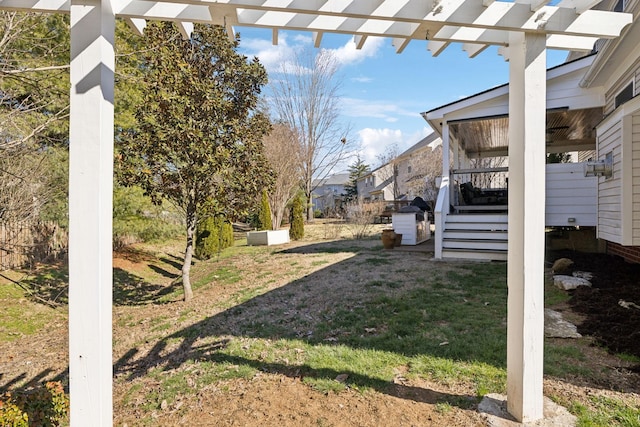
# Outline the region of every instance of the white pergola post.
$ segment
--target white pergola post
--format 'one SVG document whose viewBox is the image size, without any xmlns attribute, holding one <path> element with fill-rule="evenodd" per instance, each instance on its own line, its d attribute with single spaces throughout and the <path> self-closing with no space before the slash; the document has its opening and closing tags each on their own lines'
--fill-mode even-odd
<svg viewBox="0 0 640 427">
<path fill-rule="evenodd" d="M 545 124 L 546 102 L 546 37 L 540 34 L 522 33 L 511 33 L 509 41 L 510 80 L 509 85 L 509 158 L 508 245 L 507 386 L 507 405 L 509 413 L 521 422 L 529 422 L 543 418 L 543 370 L 544 314 L 543 283 L 545 239 L 544 235 L 545 219 Z"/>
<path fill-rule="evenodd" d="M 71 57 L 69 203 L 69 349 L 71 426 L 112 426 L 112 222 L 114 94 L 114 43 L 115 17 L 110 0 L 72 0 L 70 8 L 71 22 Z"/>
<path fill-rule="evenodd" d="M 450 173 L 450 159 L 451 141 L 448 122 L 444 121 L 442 127 L 442 178 L 448 178 L 451 186 Z M 448 214 L 449 212 L 449 207 L 450 203 L 448 203 L 444 212 Z"/>
</svg>

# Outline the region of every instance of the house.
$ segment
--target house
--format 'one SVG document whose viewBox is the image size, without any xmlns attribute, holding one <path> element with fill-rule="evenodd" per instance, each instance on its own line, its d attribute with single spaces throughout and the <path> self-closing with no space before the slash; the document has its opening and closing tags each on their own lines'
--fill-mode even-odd
<svg viewBox="0 0 640 427">
<path fill-rule="evenodd" d="M 326 213 L 340 205 L 341 202 L 345 193 L 345 186 L 349 181 L 349 173 L 340 173 L 328 176 L 322 179 L 318 179 L 313 182 L 312 203 L 314 211 L 319 211 Z"/>
<path fill-rule="evenodd" d="M 582 163 L 550 164 L 546 166 L 545 226 L 593 227 L 596 237 L 603 241 L 608 253 L 619 255 L 630 261 L 640 262 L 640 159 L 640 96 L 640 44 L 640 24 L 635 20 L 624 29 L 620 38 L 613 40 L 598 40 L 591 54 L 571 53 L 565 63 L 547 70 L 545 147 L 547 153 L 578 152 L 576 157 Z M 502 85 L 426 112 L 422 115 L 437 134 L 442 136 L 444 149 L 451 155 L 452 167 L 443 164 L 443 184 L 439 190 L 436 214 L 436 257 L 507 259 L 507 211 L 509 167 L 508 161 L 509 85 Z M 609 10 L 623 10 L 637 17 L 640 10 L 638 2 L 604 1 L 597 7 Z"/>
<path fill-rule="evenodd" d="M 358 197 L 364 201 L 394 201 L 394 192 L 393 181 L 394 169 L 392 163 L 387 163 L 375 169 L 357 180 L 357 187 Z"/>
<path fill-rule="evenodd" d="M 442 140 L 436 132 L 433 132 L 413 145 L 394 159 L 394 164 L 397 172 L 396 177 L 398 198 L 410 201 L 417 197 L 422 197 L 425 201 L 435 203 L 437 193 L 436 182 L 436 178 L 440 175 L 442 168 L 442 159 L 440 152 L 442 144 Z"/>
<path fill-rule="evenodd" d="M 365 201 L 404 201 L 409 202 L 419 196 L 426 200 L 435 200 L 435 192 L 433 186 L 435 182 L 435 177 L 440 175 L 441 167 L 441 157 L 432 153 L 439 151 L 442 139 L 434 132 L 427 136 L 387 163 L 377 168 L 358 180 L 358 196 Z"/>
</svg>

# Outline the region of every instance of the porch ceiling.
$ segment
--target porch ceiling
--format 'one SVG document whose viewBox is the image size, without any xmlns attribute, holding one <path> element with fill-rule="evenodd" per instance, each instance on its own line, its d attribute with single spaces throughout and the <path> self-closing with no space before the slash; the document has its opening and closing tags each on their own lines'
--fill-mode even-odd
<svg viewBox="0 0 640 427">
<path fill-rule="evenodd" d="M 556 109 L 547 111 L 546 138 L 547 152 L 554 153 L 573 151 L 583 151 L 595 149 L 595 127 L 603 118 L 603 107 L 592 108 L 571 110 L 567 109 Z M 451 136 L 455 139 L 470 158 L 481 158 L 503 156 L 508 155 L 508 116 L 483 117 L 449 122 Z"/>
</svg>

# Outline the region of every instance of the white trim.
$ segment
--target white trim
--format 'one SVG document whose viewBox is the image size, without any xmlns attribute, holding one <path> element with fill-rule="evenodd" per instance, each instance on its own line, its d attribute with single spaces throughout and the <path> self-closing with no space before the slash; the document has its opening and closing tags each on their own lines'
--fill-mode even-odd
<svg viewBox="0 0 640 427">
<path fill-rule="evenodd" d="M 621 244 L 625 246 L 629 246 L 633 244 L 633 147 L 632 116 L 628 114 L 622 117 L 621 164 L 621 183 L 620 181 L 621 201 L 620 205 L 621 213 Z"/>
</svg>

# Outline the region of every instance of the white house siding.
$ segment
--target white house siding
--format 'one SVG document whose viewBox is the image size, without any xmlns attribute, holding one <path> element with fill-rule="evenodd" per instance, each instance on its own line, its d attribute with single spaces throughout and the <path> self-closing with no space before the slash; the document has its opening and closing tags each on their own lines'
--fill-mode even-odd
<svg viewBox="0 0 640 427">
<path fill-rule="evenodd" d="M 562 163 L 560 164 L 547 164 L 546 169 L 546 206 L 545 225 L 550 226 L 597 226 L 597 177 L 584 177 L 584 166 L 580 163 Z"/>
<path fill-rule="evenodd" d="M 622 244 L 621 200 L 622 188 L 621 176 L 622 168 L 622 152 L 621 148 L 622 140 L 622 121 L 618 119 L 610 122 L 606 122 L 607 127 L 602 126 L 598 128 L 597 144 L 598 148 L 598 159 L 604 159 L 606 154 L 613 151 L 613 176 L 609 178 L 598 178 L 598 216 L 597 231 L 598 237 L 610 241 Z"/>
<path fill-rule="evenodd" d="M 640 93 L 640 64 L 637 64 L 629 70 L 608 89 L 606 94 L 605 113 L 606 114 L 612 113 L 615 108 L 615 98 L 618 93 L 631 82 L 634 81 L 634 96 Z"/>
<path fill-rule="evenodd" d="M 640 111 L 636 111 L 631 115 L 632 151 L 632 194 L 632 222 L 633 226 L 632 239 L 632 245 L 636 246 L 640 246 Z"/>
</svg>

